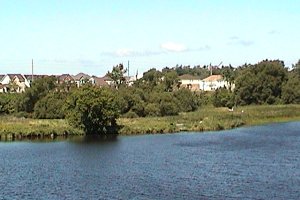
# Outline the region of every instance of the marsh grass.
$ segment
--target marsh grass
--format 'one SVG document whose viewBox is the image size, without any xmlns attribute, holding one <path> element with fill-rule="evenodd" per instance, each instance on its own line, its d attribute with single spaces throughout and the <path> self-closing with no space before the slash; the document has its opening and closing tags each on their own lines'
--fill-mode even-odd
<svg viewBox="0 0 300 200">
<path fill-rule="evenodd" d="M 248 106 L 235 108 L 232 112 L 226 108 L 204 107 L 195 112 L 185 113 L 181 113 L 177 116 L 159 117 L 135 118 L 122 118 L 118 119 L 118 123 L 120 126 L 119 134 L 124 135 L 151 134 L 155 134 L 172 133 L 182 131 L 208 131 L 230 129 L 237 127 L 263 124 L 267 123 L 293 121 L 300 120 L 300 105 L 263 105 L 259 106 Z M 0 135 L 1 139 L 5 139 L 40 138 L 47 138 L 55 136 L 80 135 L 84 135 L 83 131 L 73 128 L 64 120 L 44 120 L 21 118 L 10 116 L 0 116 Z"/>
<path fill-rule="evenodd" d="M 70 126 L 65 120 L 52 119 L 50 120 L 31 119 L 23 118 L 18 118 L 11 116 L 0 116 L 0 133 L 1 139 L 11 139 L 18 138 L 16 139 L 29 138 L 41 138 L 61 136 L 72 135 L 79 135 L 83 134 L 83 132 Z"/>
<path fill-rule="evenodd" d="M 238 107 L 231 111 L 227 108 L 204 107 L 195 112 L 187 113 L 181 113 L 177 116 L 167 117 L 159 117 L 139 118 L 129 119 L 123 118 L 119 119 L 119 124 L 124 127 L 120 130 L 120 134 L 127 135 L 135 134 L 160 133 L 166 133 L 184 131 L 206 131 L 230 129 L 242 126 L 265 124 L 266 123 L 300 120 L 300 105 L 263 105 L 259 106 L 255 105 L 255 106 Z"/>
</svg>

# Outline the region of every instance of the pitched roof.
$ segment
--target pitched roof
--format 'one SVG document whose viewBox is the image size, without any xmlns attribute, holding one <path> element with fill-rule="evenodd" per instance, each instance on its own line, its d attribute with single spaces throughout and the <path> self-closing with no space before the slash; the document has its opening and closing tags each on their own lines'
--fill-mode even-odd
<svg viewBox="0 0 300 200">
<path fill-rule="evenodd" d="M 212 75 L 204 79 L 203 80 L 203 81 L 208 82 L 222 80 L 223 78 L 223 76 L 221 75 Z"/>
<path fill-rule="evenodd" d="M 87 74 L 83 73 L 80 73 L 72 77 L 76 80 L 85 79 L 89 79 L 92 77 Z"/>
<path fill-rule="evenodd" d="M 106 81 L 114 81 L 111 79 L 112 78 L 107 75 L 103 76 L 105 77 L 101 77 Z"/>
<path fill-rule="evenodd" d="M 69 81 L 73 81 L 75 79 L 69 74 L 64 74 L 57 76 L 58 80 L 61 81 L 67 81 L 65 80 Z"/>
<path fill-rule="evenodd" d="M 47 77 L 49 76 L 47 75 L 33 75 L 33 78 L 36 79 Z M 25 78 L 30 81 L 32 80 L 32 75 L 24 75 Z"/>
<path fill-rule="evenodd" d="M 3 78 L 4 77 L 6 76 L 1 74 L 0 74 L 0 82 Z"/>
<path fill-rule="evenodd" d="M 25 78 L 20 74 L 7 74 L 12 81 L 16 76 L 18 78 L 20 82 L 25 82 Z"/>
<path fill-rule="evenodd" d="M 200 77 L 191 75 L 189 74 L 186 74 L 179 76 L 179 79 L 182 80 L 200 80 Z"/>
<path fill-rule="evenodd" d="M 96 85 L 99 86 L 108 86 L 108 84 L 103 77 L 101 78 L 95 76 L 91 77 L 94 78 L 95 82 Z"/>
</svg>

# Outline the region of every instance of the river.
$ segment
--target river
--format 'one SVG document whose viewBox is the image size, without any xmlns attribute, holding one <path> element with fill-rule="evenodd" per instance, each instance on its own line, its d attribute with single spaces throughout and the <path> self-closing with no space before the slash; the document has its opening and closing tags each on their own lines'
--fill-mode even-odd
<svg viewBox="0 0 300 200">
<path fill-rule="evenodd" d="M 300 199 L 300 122 L 291 122 L 241 128 L 227 131 L 199 133 L 183 133 L 159 135 L 134 136 L 120 137 L 114 140 L 106 141 L 98 141 L 80 138 L 49 142 L 24 141 L 10 142 L 0 142 L 0 199 L 115 199 Z"/>
</svg>

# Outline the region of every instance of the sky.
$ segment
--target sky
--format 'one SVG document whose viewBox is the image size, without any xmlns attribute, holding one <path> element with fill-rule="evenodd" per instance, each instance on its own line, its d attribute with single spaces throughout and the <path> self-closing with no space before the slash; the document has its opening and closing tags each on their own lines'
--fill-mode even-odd
<svg viewBox="0 0 300 200">
<path fill-rule="evenodd" d="M 129 61 L 129 71 L 130 75 L 140 74 L 152 68 L 161 69 L 167 66 L 173 68 L 176 64 L 183 65 L 217 65 L 221 62 L 225 65 L 230 64 L 235 67 L 248 63 L 254 64 L 265 59 L 281 59 L 289 67 L 300 59 L 300 22 L 300 0 L 167 0 L 0 0 L 0 74 L 13 73 L 31 74 L 31 61 L 34 60 L 34 74 L 59 74 L 66 73 L 75 74 L 82 72 L 98 76 L 102 76 L 116 65 L 122 62 L 126 67 Z"/>
</svg>

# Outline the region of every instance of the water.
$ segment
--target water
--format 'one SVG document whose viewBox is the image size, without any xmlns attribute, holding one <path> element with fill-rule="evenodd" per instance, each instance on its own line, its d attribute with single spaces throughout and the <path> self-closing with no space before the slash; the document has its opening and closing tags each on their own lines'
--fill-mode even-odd
<svg viewBox="0 0 300 200">
<path fill-rule="evenodd" d="M 229 131 L 202 133 L 188 133 L 126 137 L 118 137 L 118 139 L 105 142 L 85 140 L 73 140 L 57 142 L 0 142 L 0 199 L 300 199 L 300 122 L 292 122 L 237 129 Z"/>
</svg>

